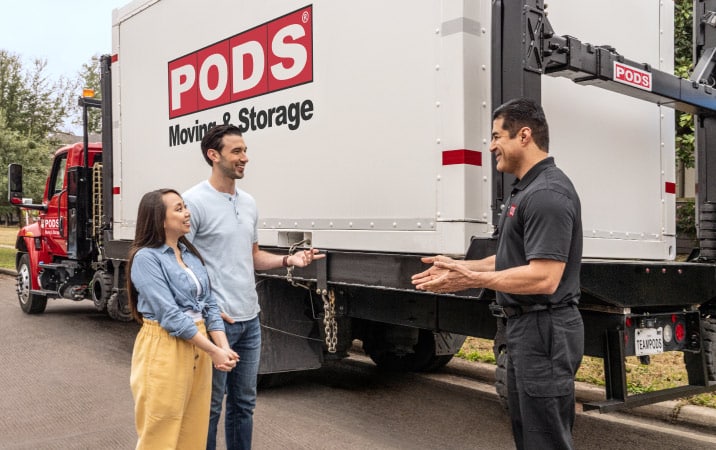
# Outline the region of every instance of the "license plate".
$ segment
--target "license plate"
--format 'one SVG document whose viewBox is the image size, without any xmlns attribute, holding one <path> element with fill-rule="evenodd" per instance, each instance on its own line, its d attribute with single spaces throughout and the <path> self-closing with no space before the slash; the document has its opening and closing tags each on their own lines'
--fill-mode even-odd
<svg viewBox="0 0 716 450">
<path fill-rule="evenodd" d="M 663 353 L 663 328 L 637 328 L 635 331 L 635 352 L 636 356 L 650 355 Z"/>
</svg>

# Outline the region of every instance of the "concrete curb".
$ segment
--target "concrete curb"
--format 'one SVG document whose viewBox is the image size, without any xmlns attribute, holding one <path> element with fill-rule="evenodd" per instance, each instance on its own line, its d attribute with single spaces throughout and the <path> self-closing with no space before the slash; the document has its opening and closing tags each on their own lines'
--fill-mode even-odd
<svg viewBox="0 0 716 450">
<path fill-rule="evenodd" d="M 17 272 L 14 270 L 2 268 L 0 268 L 0 274 L 9 275 L 15 277 L 17 276 Z"/>
<path fill-rule="evenodd" d="M 716 409 L 691 405 L 685 405 L 676 399 L 620 411 L 621 414 L 626 414 L 663 421 L 668 423 L 681 425 L 716 434 Z M 454 358 L 441 372 L 476 379 L 491 384 L 495 382 L 495 366 L 490 364 L 475 362 Z M 583 382 L 575 382 L 575 392 L 578 402 L 582 403 L 605 400 L 605 390 Z"/>
</svg>

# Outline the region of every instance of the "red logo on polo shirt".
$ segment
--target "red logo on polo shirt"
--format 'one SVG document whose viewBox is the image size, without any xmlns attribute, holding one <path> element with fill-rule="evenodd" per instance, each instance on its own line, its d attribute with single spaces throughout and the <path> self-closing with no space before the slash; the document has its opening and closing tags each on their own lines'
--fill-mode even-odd
<svg viewBox="0 0 716 450">
<path fill-rule="evenodd" d="M 508 214 L 509 217 L 513 217 L 517 207 L 517 205 L 513 204 L 510 207 Z"/>
</svg>

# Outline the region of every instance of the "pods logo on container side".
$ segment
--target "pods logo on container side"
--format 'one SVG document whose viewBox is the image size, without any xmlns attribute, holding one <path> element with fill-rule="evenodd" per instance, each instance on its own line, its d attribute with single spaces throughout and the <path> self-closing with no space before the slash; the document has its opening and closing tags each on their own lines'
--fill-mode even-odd
<svg viewBox="0 0 716 450">
<path fill-rule="evenodd" d="M 300 9 L 176 59 L 168 63 L 169 109 L 169 119 L 307 83 L 313 82 L 313 50 L 312 5 Z"/>
</svg>

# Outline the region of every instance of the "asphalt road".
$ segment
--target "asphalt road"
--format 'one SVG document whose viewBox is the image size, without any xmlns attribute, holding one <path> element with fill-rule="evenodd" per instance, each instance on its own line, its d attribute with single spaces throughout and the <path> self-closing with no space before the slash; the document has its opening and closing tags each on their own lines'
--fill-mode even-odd
<svg viewBox="0 0 716 450">
<path fill-rule="evenodd" d="M 3 387 L 0 393 L 0 449 L 130 449 L 134 447 L 133 406 L 128 382 L 132 344 L 138 325 L 131 323 L 118 323 L 95 311 L 90 302 L 50 301 L 45 314 L 30 316 L 22 313 L 16 301 L 13 278 L 0 275 L 0 358 L 0 379 Z M 294 376 L 284 385 L 260 391 L 255 417 L 254 449 L 492 449 L 513 448 L 508 419 L 498 404 L 491 386 L 452 371 L 431 375 L 379 373 L 365 357 L 355 356 L 344 362 L 327 364 L 323 369 Z M 621 414 L 579 413 L 575 428 L 575 438 L 578 449 L 628 448 L 635 449 L 716 448 L 716 435 Z"/>
</svg>

